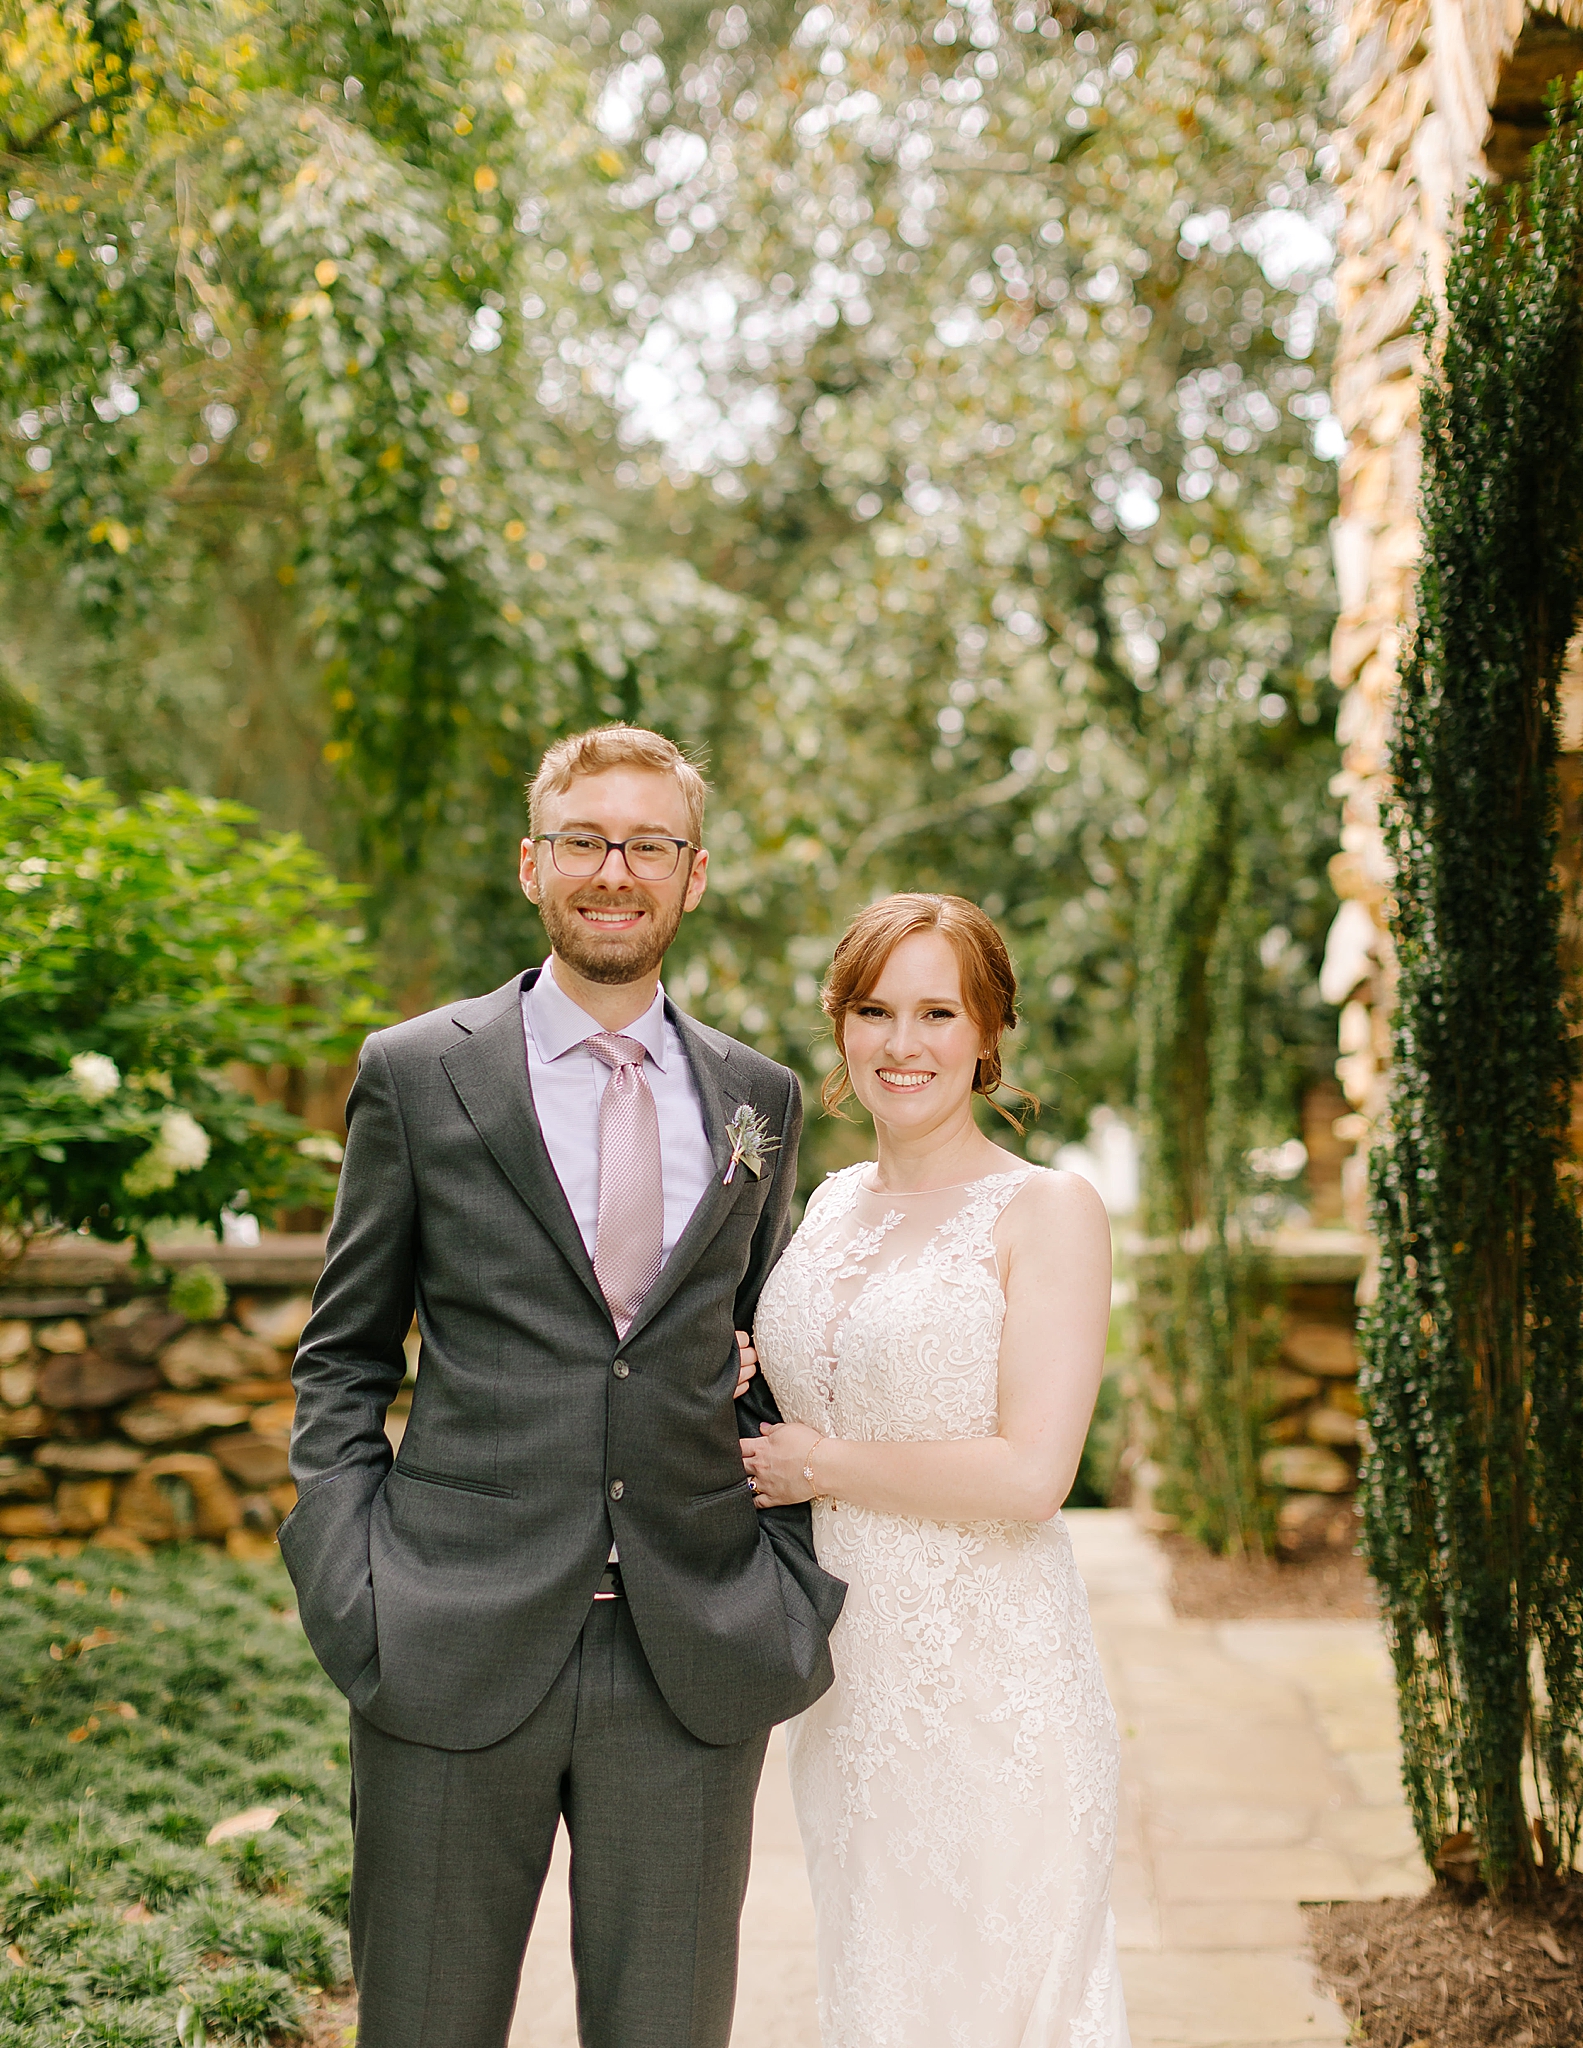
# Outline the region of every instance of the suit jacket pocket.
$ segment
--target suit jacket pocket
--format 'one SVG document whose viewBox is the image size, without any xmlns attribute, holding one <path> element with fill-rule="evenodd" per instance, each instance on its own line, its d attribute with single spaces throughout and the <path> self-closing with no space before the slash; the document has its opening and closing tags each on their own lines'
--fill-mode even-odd
<svg viewBox="0 0 1583 2048">
<path fill-rule="evenodd" d="M 750 1498 L 750 1489 L 748 1477 L 745 1473 L 742 1478 L 727 1486 L 693 1496 L 689 1505 L 695 1508 L 707 1506 L 737 1498 Z"/>
<path fill-rule="evenodd" d="M 369 1563 L 369 1521 L 372 1503 L 386 1475 L 377 1466 L 359 1465 L 332 1474 L 304 1494 L 278 1533 L 279 1546 L 297 1591 L 301 1624 L 323 1668 L 343 1693 L 348 1693 L 378 1653 L 375 1607 Z"/>
<path fill-rule="evenodd" d="M 518 1497 L 515 1489 L 457 1475 L 444 1473 L 399 1460 L 393 1469 L 395 1475 L 420 1482 L 484 1496 L 509 1499 Z"/>
</svg>

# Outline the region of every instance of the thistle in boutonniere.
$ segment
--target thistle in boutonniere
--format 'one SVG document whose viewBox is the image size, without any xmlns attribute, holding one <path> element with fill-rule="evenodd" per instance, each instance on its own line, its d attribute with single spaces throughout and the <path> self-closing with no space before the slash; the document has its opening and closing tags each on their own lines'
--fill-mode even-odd
<svg viewBox="0 0 1583 2048">
<path fill-rule="evenodd" d="M 730 1185 L 739 1164 L 743 1165 L 757 1178 L 762 1176 L 765 1154 L 777 1148 L 780 1140 L 772 1136 L 765 1119 L 748 1104 L 741 1104 L 726 1125 L 726 1134 L 731 1142 L 731 1158 L 723 1178 L 723 1184 Z"/>
</svg>

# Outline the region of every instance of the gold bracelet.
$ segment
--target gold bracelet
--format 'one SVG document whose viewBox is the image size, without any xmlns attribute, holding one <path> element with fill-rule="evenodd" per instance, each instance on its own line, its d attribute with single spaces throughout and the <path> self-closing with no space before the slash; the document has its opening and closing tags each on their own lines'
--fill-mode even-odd
<svg viewBox="0 0 1583 2048">
<path fill-rule="evenodd" d="M 810 1448 L 801 1474 L 809 1484 L 817 1489 L 817 1485 L 811 1464 L 813 1453 L 824 1443 L 830 1440 L 826 1436 L 820 1436 Z"/>
</svg>

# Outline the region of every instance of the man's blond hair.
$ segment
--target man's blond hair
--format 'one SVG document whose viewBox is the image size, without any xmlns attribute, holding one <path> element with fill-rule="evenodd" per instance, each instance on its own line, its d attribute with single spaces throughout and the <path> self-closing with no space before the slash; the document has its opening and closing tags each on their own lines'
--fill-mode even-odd
<svg viewBox="0 0 1583 2048">
<path fill-rule="evenodd" d="M 708 786 L 701 772 L 670 739 L 650 730 L 621 724 L 598 728 L 558 740 L 547 749 L 527 790 L 530 836 L 538 832 L 544 799 L 564 794 L 577 779 L 618 767 L 635 767 L 672 775 L 680 789 L 687 815 L 688 835 L 694 847 L 701 846 Z"/>
</svg>

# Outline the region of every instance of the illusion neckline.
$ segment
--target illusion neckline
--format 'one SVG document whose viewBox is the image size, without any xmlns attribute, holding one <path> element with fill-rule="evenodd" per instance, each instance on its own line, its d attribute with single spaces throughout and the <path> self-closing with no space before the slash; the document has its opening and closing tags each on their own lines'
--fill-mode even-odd
<svg viewBox="0 0 1583 2048">
<path fill-rule="evenodd" d="M 996 1173 L 980 1176 L 958 1183 L 944 1184 L 938 1188 L 903 1191 L 873 1188 L 866 1183 L 866 1172 L 875 1162 L 860 1162 L 858 1170 L 859 1177 L 857 1183 L 859 1191 L 887 1200 L 960 1191 L 1010 1177 L 1018 1173 L 1027 1174 L 1033 1170 L 1029 1162 L 1016 1162 L 1013 1166 Z"/>
</svg>

